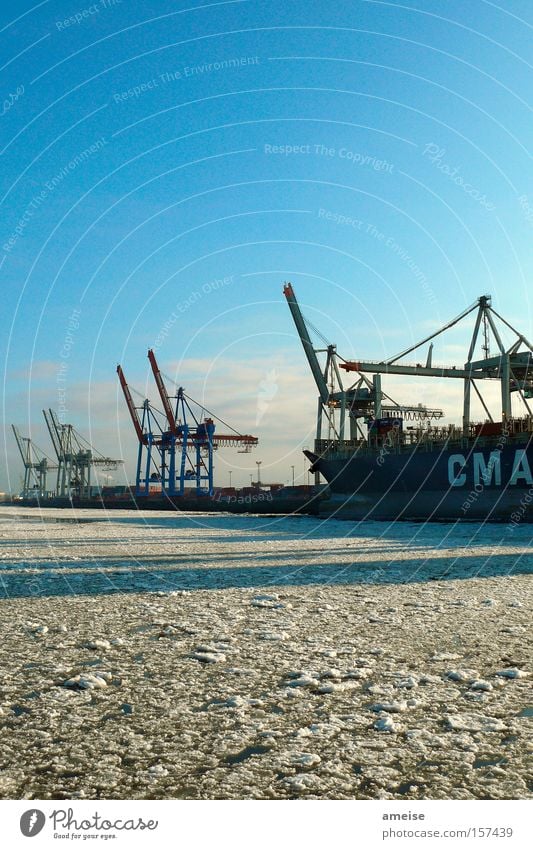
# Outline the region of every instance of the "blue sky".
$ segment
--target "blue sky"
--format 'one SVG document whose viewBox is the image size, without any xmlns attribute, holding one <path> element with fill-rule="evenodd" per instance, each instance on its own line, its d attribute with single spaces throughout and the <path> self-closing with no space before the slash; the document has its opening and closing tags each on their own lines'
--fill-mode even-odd
<svg viewBox="0 0 533 849">
<path fill-rule="evenodd" d="M 114 376 L 117 361 L 140 393 L 156 396 L 147 371 L 146 348 L 156 344 L 161 367 L 234 427 L 260 436 L 261 444 L 252 456 L 218 452 L 217 482 L 247 482 L 256 459 L 262 459 L 265 479 L 287 481 L 292 463 L 303 478 L 302 446 L 312 444 L 316 393 L 282 293 L 283 280 L 291 279 L 308 316 L 346 357 L 379 357 L 396 352 L 462 310 L 481 294 L 492 293 L 494 306 L 531 336 L 531 239 L 533 232 L 533 187 L 531 183 L 532 7 L 526 0 L 454 2 L 310 2 L 269 0 L 233 2 L 43 2 L 33 5 L 24 1 L 2 3 L 1 235 L 3 426 L 13 422 L 50 452 L 39 411 L 57 406 L 60 368 L 66 397 L 66 416 L 103 451 L 124 458 L 131 477 L 136 444 Z M 418 392 L 406 381 L 386 386 L 395 397 L 444 405 L 451 421 L 459 417 L 459 386 L 423 385 Z M 21 466 L 7 431 L 0 473 L 0 488 L 18 489 Z M 435 352 L 434 361 L 463 362 L 466 338 L 459 329 Z"/>
</svg>

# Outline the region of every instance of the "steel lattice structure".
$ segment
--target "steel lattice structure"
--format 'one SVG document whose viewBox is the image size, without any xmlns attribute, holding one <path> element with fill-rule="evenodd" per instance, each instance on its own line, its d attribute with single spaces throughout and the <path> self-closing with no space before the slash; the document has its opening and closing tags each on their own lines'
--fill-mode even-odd
<svg viewBox="0 0 533 849">
<path fill-rule="evenodd" d="M 142 405 L 136 406 L 121 366 L 117 365 L 117 373 L 139 444 L 138 448 L 135 489 L 137 496 L 149 496 L 151 484 L 160 487 L 163 495 L 183 497 L 186 491 L 186 484 L 194 481 L 197 495 L 214 495 L 214 451 L 221 447 L 233 447 L 244 446 L 248 451 L 258 443 L 258 437 L 237 433 L 217 434 L 213 414 L 207 417 L 197 414 L 194 407 L 206 412 L 205 408 L 187 396 L 183 387 L 179 387 L 175 396 L 169 396 L 153 350 L 148 350 L 148 356 L 164 412 L 156 409 L 149 399 L 144 399 Z"/>
</svg>

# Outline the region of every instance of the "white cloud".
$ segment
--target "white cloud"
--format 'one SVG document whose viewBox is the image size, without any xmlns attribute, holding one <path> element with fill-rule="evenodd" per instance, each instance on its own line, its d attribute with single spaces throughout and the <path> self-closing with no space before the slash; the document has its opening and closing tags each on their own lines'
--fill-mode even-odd
<svg viewBox="0 0 533 849">
<path fill-rule="evenodd" d="M 47 360 L 40 361 L 36 360 L 31 363 L 31 368 L 20 369 L 13 371 L 8 374 L 8 380 L 19 380 L 44 381 L 55 380 L 61 366 L 60 360 L 53 361 Z"/>
</svg>

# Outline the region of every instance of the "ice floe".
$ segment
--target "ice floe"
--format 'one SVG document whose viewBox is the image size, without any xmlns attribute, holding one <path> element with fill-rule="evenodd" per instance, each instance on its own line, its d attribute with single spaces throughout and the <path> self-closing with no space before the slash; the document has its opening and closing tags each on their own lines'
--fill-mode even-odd
<svg viewBox="0 0 533 849">
<path fill-rule="evenodd" d="M 448 727 L 454 731 L 489 732 L 505 731 L 507 727 L 503 721 L 497 718 L 485 716 L 478 714 L 459 713 L 457 714 L 450 714 L 445 717 L 445 721 Z"/>
<path fill-rule="evenodd" d="M 92 650 L 105 651 L 109 650 L 111 648 L 111 644 L 109 641 L 101 639 L 98 639 L 87 642 L 85 645 L 85 647 Z"/>
<path fill-rule="evenodd" d="M 497 672 L 496 675 L 505 678 L 512 679 L 516 679 L 526 677 L 530 674 L 515 667 L 509 667 L 511 668 L 506 668 Z"/>
<path fill-rule="evenodd" d="M 392 701 L 390 702 L 377 703 L 370 706 L 370 710 L 377 712 L 395 713 L 404 712 L 407 708 L 407 701 Z"/>
<path fill-rule="evenodd" d="M 386 714 L 377 719 L 374 723 L 374 728 L 379 731 L 390 732 L 395 732 L 397 728 L 392 717 Z"/>
<path fill-rule="evenodd" d="M 92 673 L 81 673 L 68 679 L 63 682 L 63 686 L 68 688 L 81 690 L 98 689 L 105 688 L 112 680 L 112 675 L 108 672 L 96 672 Z"/>
</svg>

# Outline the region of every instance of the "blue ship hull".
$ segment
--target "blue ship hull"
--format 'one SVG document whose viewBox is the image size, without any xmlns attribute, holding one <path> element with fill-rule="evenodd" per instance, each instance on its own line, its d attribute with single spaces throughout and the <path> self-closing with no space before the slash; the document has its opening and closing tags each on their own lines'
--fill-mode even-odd
<svg viewBox="0 0 533 849">
<path fill-rule="evenodd" d="M 463 520 L 508 522 L 511 528 L 522 522 L 531 522 L 533 517 L 533 434 L 526 434 L 519 440 L 512 439 L 506 444 L 485 440 L 482 448 L 477 440 L 465 440 L 451 447 L 447 444 L 428 450 L 423 444 L 395 453 L 385 447 L 370 449 L 366 446 L 351 452 L 329 450 L 321 456 L 306 452 L 313 465 L 310 470 L 320 472 L 328 483 L 331 496 L 320 510 L 340 518 L 391 520 Z"/>
</svg>

